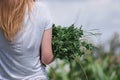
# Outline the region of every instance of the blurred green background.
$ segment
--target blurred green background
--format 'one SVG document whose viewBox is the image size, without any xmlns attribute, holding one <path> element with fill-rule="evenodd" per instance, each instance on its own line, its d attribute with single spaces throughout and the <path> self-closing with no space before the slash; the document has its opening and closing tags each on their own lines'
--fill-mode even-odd
<svg viewBox="0 0 120 80">
<path fill-rule="evenodd" d="M 47 67 L 47 69 L 50 80 L 120 80 L 120 0 L 45 0 L 47 1 L 42 0 L 40 1 L 46 2 L 48 5 L 52 14 L 54 21 L 54 23 L 57 25 L 66 26 L 70 27 L 69 26 L 74 23 L 76 27 L 79 26 L 83 25 L 83 29 L 87 32 L 91 32 L 97 34 L 97 35 L 92 36 L 88 35 L 84 36 L 94 45 L 94 48 L 92 54 L 88 54 L 81 57 L 79 61 L 73 61 L 69 62 L 65 60 L 56 59 L 52 64 Z"/>
<path fill-rule="evenodd" d="M 55 26 L 54 28 L 53 26 L 53 53 L 57 55 L 55 60 L 52 64 L 48 66 L 48 75 L 50 80 L 120 80 L 120 54 L 116 51 L 120 49 L 120 35 L 116 33 L 111 38 L 108 42 L 110 46 L 110 50 L 106 52 L 104 49 L 105 44 L 100 44 L 96 46 L 91 42 L 88 41 L 90 40 L 82 40 L 83 38 L 81 40 L 81 35 L 83 35 L 85 34 L 84 30 L 77 28 L 74 27 L 76 26 L 70 26 L 67 28 L 59 26 Z M 84 52 L 80 50 L 82 45 L 85 49 Z M 91 47 L 93 46 L 89 43 L 92 43 L 94 47 Z M 95 36 L 93 33 L 92 36 Z M 78 56 L 74 56 L 74 54 L 76 55 Z M 72 38 L 70 37 L 73 36 Z M 80 46 L 79 44 L 80 42 Z M 85 42 L 82 42 L 83 41 Z"/>
</svg>

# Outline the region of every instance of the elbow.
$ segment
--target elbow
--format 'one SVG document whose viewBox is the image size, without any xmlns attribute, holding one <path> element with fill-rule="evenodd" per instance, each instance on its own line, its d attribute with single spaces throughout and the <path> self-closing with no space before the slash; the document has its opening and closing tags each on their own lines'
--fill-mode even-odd
<svg viewBox="0 0 120 80">
<path fill-rule="evenodd" d="M 54 58 L 53 54 L 49 55 L 45 55 L 41 57 L 43 58 L 41 60 L 43 64 L 48 65 L 53 62 Z"/>
</svg>

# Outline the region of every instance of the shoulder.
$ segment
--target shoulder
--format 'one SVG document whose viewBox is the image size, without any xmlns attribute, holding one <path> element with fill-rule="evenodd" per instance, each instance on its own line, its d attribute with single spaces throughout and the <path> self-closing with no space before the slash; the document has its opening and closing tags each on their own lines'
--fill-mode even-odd
<svg viewBox="0 0 120 80">
<path fill-rule="evenodd" d="M 41 11 L 47 11 L 48 9 L 48 7 L 46 3 L 41 1 L 36 1 L 35 4 L 36 9 L 40 10 Z"/>
<path fill-rule="evenodd" d="M 46 2 L 38 1 L 35 2 L 35 7 L 33 12 L 36 14 L 37 14 L 41 17 L 47 20 L 48 20 L 52 18 L 51 13 L 49 7 Z M 34 12 L 38 11 L 37 12 L 37 13 Z"/>
<path fill-rule="evenodd" d="M 36 1 L 33 6 L 33 8 L 31 12 L 32 16 L 36 17 L 35 16 L 38 18 L 43 18 L 41 19 L 45 18 L 43 19 L 51 18 L 51 15 L 50 10 L 46 2 L 38 1 Z"/>
</svg>

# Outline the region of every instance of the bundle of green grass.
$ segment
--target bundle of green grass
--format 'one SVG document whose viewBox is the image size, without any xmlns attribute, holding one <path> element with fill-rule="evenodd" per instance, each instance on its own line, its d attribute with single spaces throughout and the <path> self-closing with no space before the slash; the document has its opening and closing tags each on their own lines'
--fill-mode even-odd
<svg viewBox="0 0 120 80">
<path fill-rule="evenodd" d="M 55 58 L 63 59 L 66 60 L 70 61 L 75 59 L 76 57 L 81 56 L 87 53 L 91 53 L 93 49 L 93 45 L 86 40 L 82 39 L 84 35 L 84 30 L 83 32 L 82 27 L 77 28 L 77 27 L 74 26 L 74 24 L 70 25 L 72 26 L 67 27 L 61 26 L 57 26 L 53 25 L 52 42 L 53 52 L 55 56 Z"/>
</svg>

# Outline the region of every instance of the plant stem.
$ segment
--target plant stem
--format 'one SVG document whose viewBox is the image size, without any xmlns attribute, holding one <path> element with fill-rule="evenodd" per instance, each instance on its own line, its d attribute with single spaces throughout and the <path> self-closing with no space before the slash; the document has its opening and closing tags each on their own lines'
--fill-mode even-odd
<svg viewBox="0 0 120 80">
<path fill-rule="evenodd" d="M 83 68 L 82 64 L 80 63 L 79 58 L 80 57 L 76 56 L 76 59 L 75 59 L 80 66 L 81 69 L 85 77 L 85 80 L 88 80 L 88 78 L 84 69 Z"/>
</svg>

